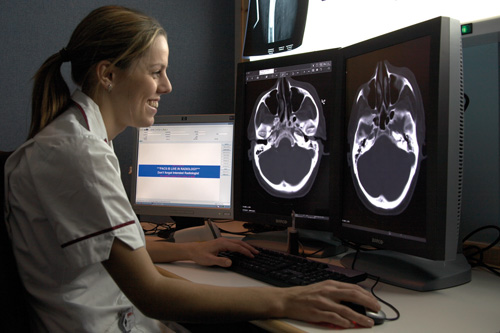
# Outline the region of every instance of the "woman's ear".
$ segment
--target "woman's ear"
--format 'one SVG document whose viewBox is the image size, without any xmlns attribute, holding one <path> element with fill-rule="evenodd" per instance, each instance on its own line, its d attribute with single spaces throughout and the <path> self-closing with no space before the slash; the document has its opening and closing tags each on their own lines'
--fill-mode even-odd
<svg viewBox="0 0 500 333">
<path fill-rule="evenodd" d="M 115 67 L 112 65 L 110 61 L 106 60 L 102 60 L 97 64 L 96 69 L 96 74 L 98 83 L 100 87 L 109 92 L 111 92 L 113 85 L 113 80 L 115 75 L 114 71 Z"/>
</svg>

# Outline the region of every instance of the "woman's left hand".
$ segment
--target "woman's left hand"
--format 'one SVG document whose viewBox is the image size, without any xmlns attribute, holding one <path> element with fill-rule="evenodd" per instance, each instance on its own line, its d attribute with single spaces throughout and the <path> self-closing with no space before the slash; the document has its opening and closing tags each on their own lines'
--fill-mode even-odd
<svg viewBox="0 0 500 333">
<path fill-rule="evenodd" d="M 213 240 L 194 244 L 191 255 L 191 260 L 200 265 L 207 266 L 211 266 L 215 265 L 223 267 L 228 267 L 232 264 L 230 259 L 222 257 L 218 257 L 219 253 L 224 251 L 237 252 L 250 257 L 255 257 L 253 256 L 259 252 L 254 247 L 242 241 L 221 237 Z"/>
</svg>

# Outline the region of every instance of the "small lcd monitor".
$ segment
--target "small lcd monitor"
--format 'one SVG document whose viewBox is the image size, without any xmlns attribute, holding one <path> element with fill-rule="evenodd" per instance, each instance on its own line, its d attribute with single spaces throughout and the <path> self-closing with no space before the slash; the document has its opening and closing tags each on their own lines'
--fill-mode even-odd
<svg viewBox="0 0 500 333">
<path fill-rule="evenodd" d="M 243 57 L 270 55 L 293 50 L 302 45 L 307 16 L 309 0 L 288 0 L 284 1 L 268 0 L 250 0 L 248 4 L 248 10 L 243 52 Z"/>
<path fill-rule="evenodd" d="M 203 114 L 201 115 L 175 115 L 157 116 L 153 126 L 136 130 L 135 137 L 135 152 L 133 164 L 131 200 L 133 208 L 138 215 L 171 217 L 176 222 L 181 221 L 187 226 L 203 224 L 203 219 L 233 219 L 233 169 L 234 114 Z"/>
<path fill-rule="evenodd" d="M 291 227 L 295 220 L 295 227 L 300 228 L 299 237 L 312 239 L 318 237 L 328 241 L 332 240 L 331 211 L 338 207 L 331 202 L 337 202 L 339 189 L 329 184 L 337 184 L 339 180 L 338 167 L 341 162 L 340 145 L 340 113 L 334 111 L 337 83 L 335 79 L 337 50 L 326 50 L 244 63 L 238 65 L 235 143 L 235 215 L 238 220 L 278 227 Z"/>
<path fill-rule="evenodd" d="M 464 283 L 470 280 L 470 268 L 463 255 L 459 255 L 459 230 L 463 160 L 463 91 L 460 26 L 458 21 L 443 16 L 343 48 L 344 88 L 343 109 L 345 113 L 343 183 L 341 216 L 336 217 L 336 234 L 343 239 L 361 246 L 371 246 L 381 250 L 363 251 L 343 259 L 344 264 L 380 277 L 383 281 L 416 290 L 439 289 Z"/>
</svg>

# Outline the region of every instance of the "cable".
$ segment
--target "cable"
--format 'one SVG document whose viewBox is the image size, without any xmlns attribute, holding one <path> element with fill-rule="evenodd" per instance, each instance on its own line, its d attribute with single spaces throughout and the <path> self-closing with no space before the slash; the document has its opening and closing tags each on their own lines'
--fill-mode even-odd
<svg viewBox="0 0 500 333">
<path fill-rule="evenodd" d="M 375 294 L 374 290 L 375 286 L 379 283 L 380 279 L 381 278 L 369 275 L 370 278 L 375 280 L 375 282 L 372 286 L 370 290 L 372 294 L 376 299 L 390 308 L 396 313 L 396 317 L 392 318 L 387 318 L 384 320 L 389 321 L 395 321 L 399 319 L 400 317 L 400 313 L 398 309 L 394 306 L 388 302 L 384 300 Z"/>
<path fill-rule="evenodd" d="M 305 249 L 302 243 L 299 240 L 299 244 L 302 249 L 302 251 L 301 255 L 306 258 L 316 258 L 316 255 L 320 253 L 325 250 L 325 247 L 322 247 L 309 254 L 305 252 Z"/>
<path fill-rule="evenodd" d="M 462 242 L 464 243 L 471 237 L 477 233 L 489 229 L 495 229 L 498 233 L 497 238 L 487 246 L 483 248 L 474 245 L 464 246 L 463 252 L 475 250 L 468 254 L 464 254 L 472 267 L 482 267 L 487 269 L 496 275 L 500 277 L 500 270 L 484 263 L 484 253 L 499 243 L 500 243 L 500 227 L 493 225 L 488 225 L 479 228 L 471 232 L 463 238 Z M 396 313 L 396 317 L 392 318 L 386 318 L 387 321 L 394 321 L 400 319 L 400 312 L 396 307 L 376 295 L 374 290 L 376 286 L 380 281 L 380 277 L 369 275 L 367 276 L 375 281 L 370 290 L 372 294 L 376 299 L 390 308 Z M 343 244 L 355 250 L 355 254 L 350 268 L 355 270 L 355 264 L 360 251 L 365 250 L 358 244 L 343 241 Z"/>
<path fill-rule="evenodd" d="M 369 274 L 368 275 L 369 278 L 375 280 L 375 282 L 370 289 L 370 290 L 372 294 L 376 299 L 390 308 L 395 312 L 396 316 L 397 317 L 391 318 L 387 318 L 384 320 L 391 321 L 395 321 L 399 319 L 400 317 L 400 313 L 398 309 L 390 303 L 384 300 L 380 297 L 376 295 L 374 290 L 376 286 L 379 282 L 380 281 L 380 277 Z M 354 249 L 355 249 L 355 253 L 354 258 L 351 265 L 351 269 L 355 269 L 355 263 L 357 259 L 358 255 L 359 252 L 363 250 L 362 247 L 352 243 L 349 246 Z M 348 242 L 343 243 L 347 246 Z"/>
<path fill-rule="evenodd" d="M 494 274 L 500 277 L 500 270 L 485 263 L 484 260 L 484 253 L 495 246 L 500 242 L 500 227 L 493 225 L 488 225 L 479 228 L 471 232 L 463 238 L 462 242 L 463 244 L 471 237 L 477 233 L 489 229 L 493 229 L 497 230 L 498 234 L 497 238 L 491 243 L 483 248 L 475 245 L 471 245 L 465 246 L 464 244 L 463 251 L 471 267 L 482 267 L 488 270 Z M 465 252 L 475 250 L 470 253 L 466 254 Z"/>
<path fill-rule="evenodd" d="M 165 231 L 171 231 L 176 228 L 174 223 L 159 223 L 161 224 L 150 222 L 142 222 L 141 225 L 143 229 L 144 234 L 149 236 L 152 235 L 156 235 L 160 232 Z M 151 228 L 145 228 L 145 223 L 152 225 L 154 226 Z"/>
</svg>

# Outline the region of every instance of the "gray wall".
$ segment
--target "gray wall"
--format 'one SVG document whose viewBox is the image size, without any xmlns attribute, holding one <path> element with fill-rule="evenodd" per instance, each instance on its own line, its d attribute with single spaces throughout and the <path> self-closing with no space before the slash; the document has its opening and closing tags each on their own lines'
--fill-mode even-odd
<svg viewBox="0 0 500 333">
<path fill-rule="evenodd" d="M 46 59 L 66 45 L 75 26 L 93 9 L 106 4 L 118 4 L 138 9 L 158 19 L 167 31 L 170 49 L 170 54 L 168 74 L 173 86 L 173 92 L 163 98 L 159 110 L 159 114 L 202 113 L 233 113 L 235 53 L 235 10 L 236 0 L 126 0 L 105 1 L 89 0 L 83 1 L 71 0 L 26 0 L 14 1 L 0 0 L 0 150 L 5 151 L 13 150 L 25 141 L 30 126 L 32 77 L 36 71 Z M 131 138 L 132 130 L 128 129 L 114 140 L 115 148 L 122 165 L 122 172 L 127 189 L 128 183 L 126 172 L 131 162 Z M 66 79 L 70 84 L 69 65 L 64 64 L 62 69 Z M 70 90 L 76 87 L 71 83 Z"/>
<path fill-rule="evenodd" d="M 463 53 L 464 59 L 464 79 L 465 93 L 470 97 L 470 104 L 465 113 L 464 169 L 461 226 L 462 236 L 482 226 L 491 225 L 500 226 L 500 138 L 499 134 L 500 124 L 500 108 L 499 91 L 500 69 L 499 51 L 500 45 L 496 40 L 492 42 L 476 43 L 464 43 Z M 497 232 L 490 230 L 477 234 L 472 240 L 487 242 L 493 241 L 497 236 Z"/>
</svg>

